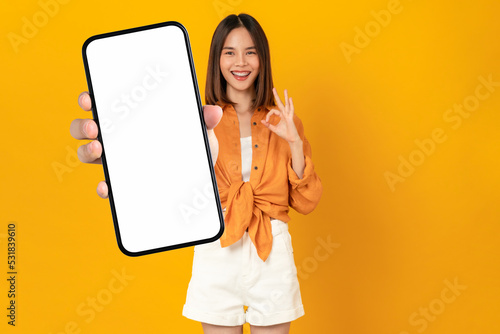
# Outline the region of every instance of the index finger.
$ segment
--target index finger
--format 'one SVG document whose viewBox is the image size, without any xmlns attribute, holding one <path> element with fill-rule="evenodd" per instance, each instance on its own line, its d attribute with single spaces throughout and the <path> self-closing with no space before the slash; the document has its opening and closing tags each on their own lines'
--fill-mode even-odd
<svg viewBox="0 0 500 334">
<path fill-rule="evenodd" d="M 91 100 L 88 92 L 86 91 L 85 91 L 81 93 L 78 98 L 78 103 L 81 108 L 86 111 L 90 111 L 92 107 Z"/>
<path fill-rule="evenodd" d="M 277 92 L 277 89 L 275 88 L 273 88 L 273 92 L 277 105 L 281 111 L 281 109 L 284 109 L 284 106 Z"/>
</svg>

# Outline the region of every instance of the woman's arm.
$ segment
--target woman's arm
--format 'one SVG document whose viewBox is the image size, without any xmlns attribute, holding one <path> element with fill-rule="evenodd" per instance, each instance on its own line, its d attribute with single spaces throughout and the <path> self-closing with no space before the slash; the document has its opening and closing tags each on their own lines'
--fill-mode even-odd
<svg viewBox="0 0 500 334">
<path fill-rule="evenodd" d="M 305 161 L 304 157 L 303 142 L 301 139 L 298 140 L 289 144 L 291 151 L 292 167 L 298 177 L 298 178 L 302 179 L 304 171 Z"/>
<path fill-rule="evenodd" d="M 303 123 L 296 116 L 294 120 L 300 137 L 300 145 L 290 144 L 291 150 L 291 156 L 287 165 L 288 170 L 289 188 L 289 205 L 298 212 L 302 214 L 307 214 L 313 211 L 319 202 L 322 194 L 322 184 L 318 175 L 316 174 L 312 160 L 312 152 L 311 147 L 304 133 Z M 301 145 L 301 151 L 298 150 Z"/>
<path fill-rule="evenodd" d="M 321 181 L 315 172 L 311 158 L 311 148 L 304 134 L 304 129 L 301 121 L 295 113 L 292 98 L 288 96 L 287 90 L 285 88 L 285 104 L 282 103 L 277 93 L 276 88 L 273 88 L 273 93 L 279 109 L 272 109 L 267 113 L 266 119 L 261 121 L 265 126 L 287 142 L 289 144 L 291 155 L 287 164 L 289 184 L 289 202 L 290 206 L 300 213 L 305 214 L 310 213 L 318 205 L 322 192 L 322 186 Z M 269 123 L 270 118 L 273 114 L 279 116 L 280 120 L 276 125 Z"/>
</svg>

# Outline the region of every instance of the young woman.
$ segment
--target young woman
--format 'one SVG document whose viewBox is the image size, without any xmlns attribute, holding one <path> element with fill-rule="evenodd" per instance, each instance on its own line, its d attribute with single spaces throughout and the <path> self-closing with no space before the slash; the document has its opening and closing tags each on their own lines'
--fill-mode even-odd
<svg viewBox="0 0 500 334">
<path fill-rule="evenodd" d="M 195 246 L 192 273 L 183 310 L 183 316 L 201 322 L 205 333 L 242 333 L 242 325 L 248 321 L 252 333 L 289 333 L 290 322 L 304 315 L 290 235 L 288 231 L 289 206 L 303 214 L 310 213 L 319 202 L 322 191 L 321 181 L 315 172 L 311 157 L 311 148 L 305 136 L 301 121 L 295 114 L 292 100 L 284 90 L 284 104 L 273 86 L 268 41 L 259 23 L 250 14 L 229 15 L 218 25 L 212 38 L 207 75 L 204 113 L 222 206 L 225 211 L 225 231 L 219 241 Z M 91 119 L 75 119 L 71 125 L 71 135 L 77 139 L 96 139 L 98 126 Z M 95 140 L 77 149 L 81 162 L 101 163 L 102 150 L 99 141 Z M 88 93 L 84 92 L 79 97 L 79 104 L 85 110 L 92 109 Z M 102 180 L 97 187 L 98 195 L 107 199 L 107 184 Z"/>
<path fill-rule="evenodd" d="M 313 210 L 319 201 L 322 190 L 321 181 L 314 171 L 311 159 L 311 148 L 304 134 L 302 123 L 294 113 L 293 101 L 284 90 L 284 104 L 273 86 L 268 41 L 259 23 L 248 14 L 227 16 L 215 30 L 210 49 L 205 98 L 208 105 L 218 104 L 223 110 L 223 116 L 213 131 L 220 145 L 215 169 L 222 206 L 225 210 L 225 230 L 220 240 L 194 247 L 193 271 L 183 311 L 184 316 L 202 322 L 205 333 L 241 333 L 241 325 L 249 321 L 252 333 L 287 333 L 291 322 L 304 314 L 287 222 L 291 219 L 287 214 L 290 206 L 299 212 L 306 214 Z M 243 305 L 248 307 L 245 313 Z"/>
</svg>

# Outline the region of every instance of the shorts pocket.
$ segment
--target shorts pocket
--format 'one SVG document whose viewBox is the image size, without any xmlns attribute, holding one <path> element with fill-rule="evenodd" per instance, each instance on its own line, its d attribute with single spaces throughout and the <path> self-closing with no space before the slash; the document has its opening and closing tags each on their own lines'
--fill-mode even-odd
<svg viewBox="0 0 500 334">
<path fill-rule="evenodd" d="M 282 237 L 288 252 L 289 253 L 293 253 L 293 249 L 292 244 L 291 235 L 288 230 L 287 230 L 282 233 L 283 237 Z"/>
<path fill-rule="evenodd" d="M 285 229 L 274 233 L 273 236 L 273 244 L 272 249 L 276 251 L 276 252 L 292 254 L 293 250 L 291 242 L 291 236 L 287 229 Z"/>
</svg>

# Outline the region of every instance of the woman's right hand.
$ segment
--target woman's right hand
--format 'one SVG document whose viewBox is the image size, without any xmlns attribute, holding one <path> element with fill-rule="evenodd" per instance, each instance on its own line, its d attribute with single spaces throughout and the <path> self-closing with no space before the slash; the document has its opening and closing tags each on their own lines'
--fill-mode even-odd
<svg viewBox="0 0 500 334">
<path fill-rule="evenodd" d="M 102 152 L 102 148 L 100 142 L 96 140 L 98 133 L 98 128 L 93 119 L 74 119 L 70 126 L 70 133 L 75 139 L 84 140 L 92 140 L 92 141 L 79 147 L 77 153 L 80 161 L 84 163 L 102 164 L 101 158 Z M 207 105 L 203 107 L 205 122 L 207 126 L 207 132 L 211 150 L 213 163 L 215 165 L 218 155 L 218 142 L 213 129 L 219 122 L 222 116 L 222 110 L 219 106 Z M 82 92 L 78 98 L 78 104 L 83 110 L 88 111 L 92 110 L 91 100 L 88 92 Z M 108 198 L 108 188 L 105 181 L 100 181 L 97 187 L 97 193 L 102 198 Z"/>
</svg>

